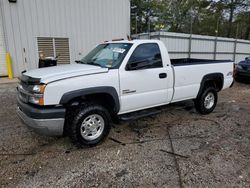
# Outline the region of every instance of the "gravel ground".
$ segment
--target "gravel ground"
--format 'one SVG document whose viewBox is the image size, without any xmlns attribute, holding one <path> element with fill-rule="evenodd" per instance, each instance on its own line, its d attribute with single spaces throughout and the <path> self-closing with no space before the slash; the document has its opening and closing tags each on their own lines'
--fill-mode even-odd
<svg viewBox="0 0 250 188">
<path fill-rule="evenodd" d="M 50 138 L 37 135 L 25 127 L 18 118 L 15 112 L 16 103 L 15 96 L 15 84 L 0 85 L 0 187 L 130 187 L 250 187 L 250 84 L 237 84 L 232 88 L 219 93 L 219 101 L 216 109 L 211 115 L 202 116 L 195 112 L 192 101 L 188 101 L 170 105 L 163 108 L 162 113 L 154 117 L 150 117 L 129 123 L 130 122 L 115 125 L 106 141 L 102 144 L 93 148 L 78 149 L 73 146 L 68 138 Z"/>
</svg>

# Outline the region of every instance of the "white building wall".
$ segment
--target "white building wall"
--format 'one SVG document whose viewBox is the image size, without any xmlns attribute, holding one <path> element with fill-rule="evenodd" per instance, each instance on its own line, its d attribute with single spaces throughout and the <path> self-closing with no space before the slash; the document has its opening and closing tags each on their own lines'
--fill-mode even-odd
<svg viewBox="0 0 250 188">
<path fill-rule="evenodd" d="M 71 64 L 76 60 L 81 58 L 98 43 L 115 38 L 125 38 L 130 32 L 130 0 L 47 0 L 17 0 L 17 3 L 9 3 L 8 0 L 0 0 L 0 5 L 3 11 L 6 37 L 7 49 L 10 53 L 13 61 L 14 76 L 19 76 L 21 71 L 25 70 L 37 68 L 39 56 L 37 42 L 37 37 L 58 37 L 69 38 Z"/>
<path fill-rule="evenodd" d="M 3 21 L 1 6 L 0 8 L 0 76 L 5 76 L 9 73 L 7 73 L 6 56 L 6 51 L 5 40 L 5 36 L 3 30 Z"/>
</svg>

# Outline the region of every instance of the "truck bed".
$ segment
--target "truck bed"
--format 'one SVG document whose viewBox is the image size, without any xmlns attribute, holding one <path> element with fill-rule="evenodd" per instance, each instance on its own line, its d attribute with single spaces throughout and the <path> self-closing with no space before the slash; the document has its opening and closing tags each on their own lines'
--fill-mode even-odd
<svg viewBox="0 0 250 188">
<path fill-rule="evenodd" d="M 215 60 L 201 59 L 185 58 L 179 58 L 177 59 L 172 59 L 170 60 L 172 65 L 175 66 L 185 66 L 190 65 L 205 64 L 221 63 L 227 63 L 232 61 L 230 60 Z"/>
<path fill-rule="evenodd" d="M 172 102 L 182 101 L 183 100 L 192 99 L 196 98 L 199 91 L 201 82 L 204 76 L 207 75 L 217 73 L 221 74 L 223 77 L 223 88 L 227 88 L 231 85 L 232 81 L 232 77 L 227 75 L 233 71 L 233 62 L 229 60 L 212 60 L 200 59 L 185 58 L 181 59 L 170 59 L 172 66 L 173 64 L 174 80 L 174 93 L 173 97 Z"/>
</svg>

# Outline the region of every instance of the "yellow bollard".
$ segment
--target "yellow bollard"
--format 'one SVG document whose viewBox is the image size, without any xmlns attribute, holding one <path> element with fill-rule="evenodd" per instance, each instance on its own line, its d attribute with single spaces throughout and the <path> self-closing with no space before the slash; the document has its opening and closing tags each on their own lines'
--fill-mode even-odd
<svg viewBox="0 0 250 188">
<path fill-rule="evenodd" d="M 6 56 L 6 61 L 8 73 L 8 77 L 9 79 L 13 79 L 13 75 L 12 66 L 10 53 L 7 53 Z"/>
</svg>

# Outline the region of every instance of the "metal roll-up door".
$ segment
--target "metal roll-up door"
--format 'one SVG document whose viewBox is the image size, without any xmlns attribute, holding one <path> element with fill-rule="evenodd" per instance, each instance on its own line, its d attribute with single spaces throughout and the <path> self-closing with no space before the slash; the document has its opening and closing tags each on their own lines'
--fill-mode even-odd
<svg viewBox="0 0 250 188">
<path fill-rule="evenodd" d="M 3 24 L 1 14 L 0 15 L 0 76 L 6 76 L 8 75 L 6 61 L 6 50 L 5 41 L 5 37 L 3 29 Z"/>
</svg>

